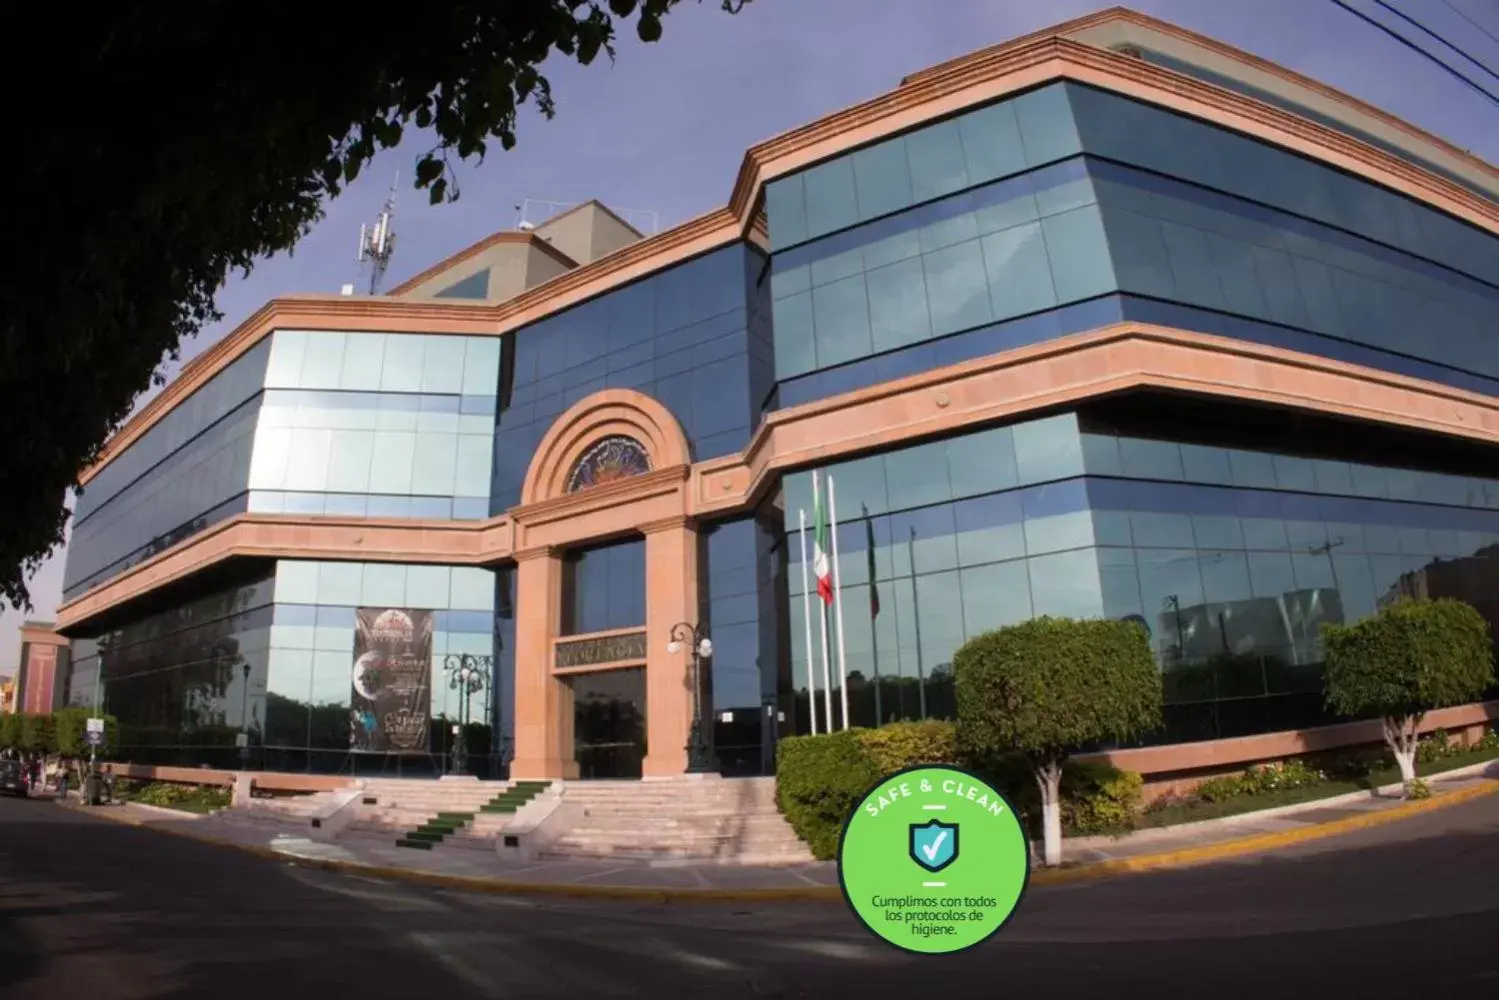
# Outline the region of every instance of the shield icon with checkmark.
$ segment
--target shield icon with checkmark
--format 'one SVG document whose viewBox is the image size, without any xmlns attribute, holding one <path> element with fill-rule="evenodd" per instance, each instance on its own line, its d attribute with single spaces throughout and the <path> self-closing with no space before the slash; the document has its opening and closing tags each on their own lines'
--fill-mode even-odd
<svg viewBox="0 0 1499 1000">
<path fill-rule="evenodd" d="M 931 872 L 939 872 L 957 860 L 959 849 L 959 825 L 943 823 L 936 819 L 924 824 L 911 824 L 910 829 L 910 856 L 918 865 Z"/>
</svg>

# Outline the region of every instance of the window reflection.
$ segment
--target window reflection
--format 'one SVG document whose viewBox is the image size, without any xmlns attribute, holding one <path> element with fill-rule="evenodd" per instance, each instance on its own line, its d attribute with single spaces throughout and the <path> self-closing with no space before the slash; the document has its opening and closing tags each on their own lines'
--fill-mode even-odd
<svg viewBox="0 0 1499 1000">
<path fill-rule="evenodd" d="M 636 539 L 569 552 L 563 563 L 563 598 L 562 635 L 572 635 L 643 626 L 645 622 L 646 598 L 646 548 L 644 539 Z"/>
<path fill-rule="evenodd" d="M 105 711 L 119 718 L 121 755 L 139 763 L 237 767 L 236 736 L 242 732 L 260 733 L 265 729 L 268 638 L 271 624 L 272 582 L 265 580 L 201 596 L 174 609 L 153 614 L 95 639 L 75 643 L 70 697 L 75 704 L 92 706 L 99 697 Z"/>
<path fill-rule="evenodd" d="M 452 726 L 466 714 L 470 724 L 465 734 L 469 771 L 480 776 L 499 776 L 507 760 L 508 694 L 505 687 L 512 679 L 513 598 L 510 572 L 467 567 L 283 560 L 276 567 L 274 620 L 270 631 L 268 719 L 262 755 L 268 769 L 418 774 L 442 771 L 453 743 Z M 351 672 L 356 608 L 390 606 L 433 611 L 430 756 L 388 760 L 382 756 L 351 757 L 348 751 Z M 469 694 L 465 711 L 460 694 L 447 685 L 445 669 L 449 658 L 468 654 L 489 665 L 486 683 Z"/>
<path fill-rule="evenodd" d="M 1499 481 L 1271 452 L 1103 433 L 1052 417 L 1059 436 L 1051 454 L 1066 454 L 1069 432 L 1088 474 L 1030 484 L 972 496 L 959 483 L 983 481 L 985 460 L 1011 470 L 1014 451 L 999 444 L 1023 436 L 1021 426 L 989 430 L 829 467 L 837 486 L 837 533 L 852 722 L 869 726 L 902 718 L 938 717 L 951 702 L 940 667 L 972 635 L 1044 614 L 1139 620 L 1146 628 L 1166 679 L 1167 726 L 1154 740 L 1208 739 L 1331 722 L 1321 702 L 1321 626 L 1365 617 L 1401 594 L 1454 597 L 1471 603 L 1497 627 L 1499 619 Z M 799 733 L 810 729 L 809 670 L 821 729 L 825 687 L 819 639 L 820 600 L 805 598 L 796 511 L 811 509 L 809 472 L 785 477 L 789 657 Z M 945 451 L 966 456 L 950 474 L 930 457 Z M 900 497 L 951 498 L 901 510 Z M 916 490 L 897 477 L 945 476 Z M 837 723 L 837 646 L 830 676 Z M 810 663 L 805 635 L 809 609 L 814 643 Z M 1389 499 L 1414 493 L 1426 502 Z"/>
<path fill-rule="evenodd" d="M 645 671 L 639 667 L 572 675 L 567 682 L 572 690 L 574 714 L 574 750 L 581 778 L 637 778 L 641 776 L 644 757 L 647 751 Z"/>
<path fill-rule="evenodd" d="M 770 384 L 762 372 L 769 360 L 767 316 L 760 313 L 754 281 L 764 259 L 755 248 L 734 245 L 655 274 L 507 335 L 504 341 L 514 344 L 507 406 L 498 414 L 492 461 L 491 510 L 497 514 L 517 504 L 530 461 L 548 428 L 568 407 L 604 388 L 635 389 L 665 404 L 681 424 L 698 461 L 738 451 L 747 442 Z"/>
</svg>

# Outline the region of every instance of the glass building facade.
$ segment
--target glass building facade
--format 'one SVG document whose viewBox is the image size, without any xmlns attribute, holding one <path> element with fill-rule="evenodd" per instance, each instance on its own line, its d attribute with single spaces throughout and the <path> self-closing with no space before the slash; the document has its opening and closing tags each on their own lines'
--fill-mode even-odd
<svg viewBox="0 0 1499 1000">
<path fill-rule="evenodd" d="M 246 509 L 248 475 L 270 346 L 263 341 L 209 380 L 97 473 L 77 496 L 63 584 L 63 599 L 69 600 L 193 534 Z"/>
<path fill-rule="evenodd" d="M 1216 433 L 1202 433 L 1213 421 L 1167 400 L 1136 399 L 970 433 L 826 467 L 834 483 L 851 717 L 859 723 L 952 715 L 950 658 L 967 637 L 1041 615 L 1138 620 L 1145 624 L 1166 679 L 1166 727 L 1153 738 L 1161 743 L 1220 738 L 1323 724 L 1320 626 L 1357 620 L 1399 596 L 1448 596 L 1467 600 L 1499 626 L 1499 476 L 1472 454 L 1451 461 L 1472 466 L 1467 474 L 1442 473 L 1382 461 L 1339 458 L 1337 428 L 1300 426 L 1293 440 L 1323 447 L 1305 452 L 1272 442 L 1293 437 L 1264 420 L 1254 435 L 1233 426 L 1240 414 L 1223 408 Z M 792 667 L 798 694 L 808 690 L 805 609 L 816 615 L 820 603 L 803 599 L 800 539 L 791 534 Z M 1423 446 L 1391 437 L 1365 439 L 1359 452 L 1402 456 L 1416 465 Z M 786 478 L 786 510 L 811 512 L 810 472 Z M 820 652 L 814 651 L 815 685 L 823 687 Z"/>
<path fill-rule="evenodd" d="M 499 338 L 277 330 L 272 340 L 253 458 L 249 471 L 249 509 L 255 512 L 457 520 L 486 518 L 489 512 L 490 461 L 493 448 L 500 350 Z"/>
<path fill-rule="evenodd" d="M 1248 138 L 1124 97 L 1071 84 L 1056 84 L 877 144 L 767 186 L 767 211 L 773 248 L 771 275 L 778 386 L 771 406 L 792 405 L 1115 322 L 1137 320 L 1245 339 L 1492 394 L 1499 393 L 1499 357 L 1493 317 L 1499 312 L 1499 239 L 1362 180 Z M 992 151 L 987 136 L 1003 136 L 1004 158 Z"/>
<path fill-rule="evenodd" d="M 663 403 L 682 424 L 695 461 L 733 454 L 744 446 L 757 423 L 759 406 L 773 385 L 768 308 L 757 285 L 764 261 L 757 249 L 741 245 L 723 249 L 663 271 L 531 325 L 502 341 L 506 353 L 501 366 L 491 507 L 498 514 L 517 504 L 533 453 L 554 420 L 575 403 L 600 389 L 635 389 Z"/>
<path fill-rule="evenodd" d="M 1499 238 L 1405 196 L 1275 146 L 1105 90 L 1060 81 L 934 122 L 777 178 L 764 188 L 768 247 L 737 242 L 645 275 L 498 337 L 280 329 L 208 381 L 107 464 L 80 495 L 64 587 L 70 599 L 234 513 L 472 521 L 503 515 L 516 505 L 539 443 L 566 409 L 601 389 L 633 389 L 663 404 L 683 427 L 693 463 L 740 454 L 768 414 L 969 360 L 1131 320 L 1270 346 L 1499 397 Z M 1221 738 L 1322 724 L 1320 625 L 1361 618 L 1401 594 L 1462 597 L 1499 626 L 1499 466 L 1493 451 L 1380 427 L 1138 393 L 822 464 L 835 486 L 850 713 L 859 725 L 954 714 L 951 656 L 968 637 L 1041 614 L 1143 621 L 1166 680 L 1167 721 L 1156 742 Z M 502 771 L 514 730 L 515 572 L 509 563 L 480 567 L 283 559 L 153 604 L 75 646 L 69 698 L 85 704 L 100 690 L 134 760 L 235 765 L 242 731 L 256 766 L 321 772 L 386 766 L 348 755 L 355 609 L 418 608 L 434 613 L 431 768 L 444 761 L 454 719 L 469 718 L 476 771 Z M 812 517 L 810 467 L 781 473 L 759 505 L 699 524 L 698 617 L 715 643 L 704 690 L 724 773 L 761 773 L 772 767 L 775 739 L 811 728 L 810 688 L 825 690 L 820 663 L 809 662 L 800 512 Z M 644 535 L 616 532 L 563 554 L 562 636 L 645 628 L 648 593 Z M 638 775 L 646 750 L 645 669 L 572 674 L 578 761 L 585 776 Z M 487 679 L 461 712 L 442 672 L 447 656 L 486 657 Z"/>
</svg>

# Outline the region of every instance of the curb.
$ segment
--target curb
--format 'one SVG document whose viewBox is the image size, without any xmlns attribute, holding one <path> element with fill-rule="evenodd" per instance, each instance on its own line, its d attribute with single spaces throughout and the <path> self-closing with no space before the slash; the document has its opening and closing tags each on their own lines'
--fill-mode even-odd
<svg viewBox="0 0 1499 1000">
<path fill-rule="evenodd" d="M 61 807 L 113 822 L 199 842 L 306 869 L 376 878 L 393 882 L 498 895 L 524 895 L 591 900 L 625 900 L 660 903 L 723 902 L 797 902 L 844 903 L 843 892 L 837 885 L 754 889 L 660 888 L 529 882 L 440 873 L 332 859 L 317 859 L 285 854 L 263 846 L 239 843 L 184 830 L 167 829 L 125 815 L 112 816 L 92 808 L 65 804 Z M 1499 779 L 1369 814 L 1291 830 L 1250 836 L 1203 846 L 1086 864 L 1071 868 L 1033 870 L 1030 885 L 1078 884 L 1145 872 L 1178 868 L 1262 852 L 1388 824 L 1499 793 Z"/>
<path fill-rule="evenodd" d="M 1382 811 L 1291 830 L 1256 835 L 1198 847 L 1089 864 L 1073 869 L 1044 870 L 1033 874 L 1031 884 L 1057 884 L 1090 881 L 1111 876 L 1182 867 L 1290 846 L 1384 825 L 1499 793 L 1499 781 L 1490 781 L 1426 799 L 1407 802 Z"/>
<path fill-rule="evenodd" d="M 1404 783 L 1397 781 L 1373 788 L 1222 817 L 1135 830 L 1125 836 L 1140 843 L 1169 836 L 1197 832 L 1205 833 L 1226 830 L 1263 820 L 1295 816 L 1299 813 L 1375 800 L 1404 792 Z M 1438 786 L 1454 779 L 1477 776 L 1487 776 L 1492 768 L 1494 778 L 1499 778 L 1499 757 L 1426 776 L 1429 785 Z M 1105 834 L 1073 839 L 1064 843 L 1064 848 L 1105 848 L 1121 839 Z M 1040 856 L 1043 843 L 1039 841 L 1032 841 L 1036 857 Z"/>
</svg>

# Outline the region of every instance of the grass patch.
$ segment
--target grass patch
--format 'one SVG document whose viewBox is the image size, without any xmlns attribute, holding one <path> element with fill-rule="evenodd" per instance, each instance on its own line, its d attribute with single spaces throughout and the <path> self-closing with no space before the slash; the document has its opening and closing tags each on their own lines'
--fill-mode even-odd
<svg viewBox="0 0 1499 1000">
<path fill-rule="evenodd" d="M 1327 777 L 1296 787 L 1247 791 L 1239 794 L 1209 799 L 1196 795 L 1174 800 L 1163 800 L 1145 811 L 1136 824 L 1137 829 L 1157 828 L 1233 816 L 1291 805 L 1296 805 L 1356 792 L 1366 792 L 1401 781 L 1398 767 L 1383 754 L 1378 762 L 1342 760 L 1330 770 Z M 1440 757 L 1418 763 L 1417 774 L 1424 779 L 1471 765 L 1499 759 L 1499 746 L 1484 746 L 1471 749 L 1445 750 Z"/>
<path fill-rule="evenodd" d="M 232 789 L 220 786 L 194 785 L 165 782 L 142 783 L 118 781 L 115 788 L 115 798 L 122 801 L 174 809 L 188 813 L 205 814 L 227 807 L 232 799 Z"/>
</svg>

